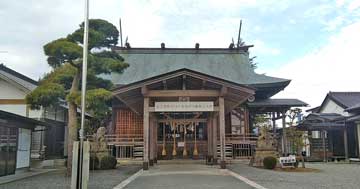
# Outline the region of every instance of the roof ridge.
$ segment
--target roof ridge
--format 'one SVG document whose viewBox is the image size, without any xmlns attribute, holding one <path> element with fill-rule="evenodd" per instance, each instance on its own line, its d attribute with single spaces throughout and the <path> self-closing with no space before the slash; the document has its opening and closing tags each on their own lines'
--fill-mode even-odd
<svg viewBox="0 0 360 189">
<path fill-rule="evenodd" d="M 38 82 L 29 77 L 14 70 L 8 67 L 2 63 L 0 65 L 0 70 L 2 70 L 21 79 L 23 79 L 23 80 L 35 85 L 38 85 Z"/>
</svg>

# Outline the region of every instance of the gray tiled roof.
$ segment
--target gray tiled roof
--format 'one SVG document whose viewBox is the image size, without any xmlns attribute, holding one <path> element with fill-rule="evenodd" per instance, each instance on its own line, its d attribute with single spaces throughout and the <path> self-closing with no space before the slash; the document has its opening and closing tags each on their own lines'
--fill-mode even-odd
<svg viewBox="0 0 360 189">
<path fill-rule="evenodd" d="M 20 85 L 26 89 L 30 91 L 34 90 L 37 86 L 37 82 L 28 77 L 13 70 L 9 68 L 2 64 L 0 64 L 0 75 L 5 79 L 11 80 L 11 81 L 16 83 Z"/>
<path fill-rule="evenodd" d="M 111 76 L 112 83 L 119 85 L 125 85 L 170 72 L 182 69 L 188 69 L 236 83 L 240 84 L 256 86 L 271 85 L 275 84 L 276 85 L 284 88 L 290 81 L 290 80 L 273 77 L 255 73 L 248 62 L 248 53 L 245 51 L 238 51 L 226 49 L 201 49 L 197 50 L 193 49 L 164 49 L 164 50 L 153 48 L 151 49 L 123 49 L 117 50 L 130 66 L 121 74 L 117 74 L 113 73 Z"/>
<path fill-rule="evenodd" d="M 343 106 L 344 108 L 348 108 L 358 104 L 360 103 L 360 92 L 330 92 L 329 91 L 328 96 L 336 102 Z"/>
<path fill-rule="evenodd" d="M 250 102 L 247 104 L 251 107 L 274 107 L 278 106 L 283 107 L 283 106 L 294 107 L 300 107 L 307 106 L 308 104 L 300 100 L 296 99 L 263 99 L 265 100 L 260 100 L 252 102 Z"/>
<path fill-rule="evenodd" d="M 332 121 L 346 118 L 340 114 L 334 113 L 313 113 L 309 114 L 306 118 L 307 119 L 313 118 L 312 119 L 316 118 L 320 118 L 328 121 Z"/>
</svg>

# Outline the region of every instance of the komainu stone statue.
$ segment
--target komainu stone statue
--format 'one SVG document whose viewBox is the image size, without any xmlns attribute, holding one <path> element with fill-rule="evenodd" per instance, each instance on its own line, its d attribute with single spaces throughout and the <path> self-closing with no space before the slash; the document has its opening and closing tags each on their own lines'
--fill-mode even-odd
<svg viewBox="0 0 360 189">
<path fill-rule="evenodd" d="M 104 127 L 99 127 L 97 131 L 93 136 L 93 140 L 94 139 L 91 146 L 91 151 L 100 161 L 102 158 L 102 157 L 106 156 L 110 153 L 109 152 L 105 138 L 106 128 Z"/>
<path fill-rule="evenodd" d="M 263 160 L 265 157 L 272 156 L 276 158 L 278 157 L 278 153 L 274 145 L 275 143 L 274 139 L 268 131 L 267 127 L 261 127 L 260 130 L 260 134 L 258 138 L 257 143 L 253 157 L 250 162 L 250 165 L 253 166 L 259 167 L 263 166 Z"/>
</svg>

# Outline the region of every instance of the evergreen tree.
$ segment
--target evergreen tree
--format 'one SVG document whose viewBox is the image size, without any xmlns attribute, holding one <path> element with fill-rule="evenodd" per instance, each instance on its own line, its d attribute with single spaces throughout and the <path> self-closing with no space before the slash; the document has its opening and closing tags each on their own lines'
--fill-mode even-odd
<svg viewBox="0 0 360 189">
<path fill-rule="evenodd" d="M 44 76 L 40 81 L 40 85 L 31 93 L 26 98 L 28 104 L 30 104 L 32 109 L 39 109 L 42 107 L 57 106 L 64 98 L 68 106 L 68 173 L 71 173 L 72 151 L 72 146 L 74 141 L 78 140 L 78 116 L 77 112 L 78 108 L 81 104 L 81 85 L 83 46 L 84 23 L 82 23 L 78 29 L 64 38 L 61 38 L 50 42 L 44 46 L 44 52 L 47 57 L 47 63 L 51 66 L 52 71 Z M 112 96 L 109 90 L 113 87 L 111 81 L 99 77 L 99 75 L 114 72 L 120 73 L 128 66 L 120 55 L 110 49 L 117 45 L 119 32 L 115 26 L 105 20 L 97 19 L 89 19 L 89 45 L 87 83 L 86 100 L 86 110 L 95 118 L 88 124 L 92 127 L 96 127 L 102 124 L 102 120 L 110 114 L 109 108 Z"/>
</svg>

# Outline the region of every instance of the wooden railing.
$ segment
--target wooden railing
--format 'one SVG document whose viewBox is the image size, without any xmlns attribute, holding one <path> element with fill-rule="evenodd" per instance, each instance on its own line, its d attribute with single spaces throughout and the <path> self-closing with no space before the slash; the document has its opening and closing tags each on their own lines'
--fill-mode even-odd
<svg viewBox="0 0 360 189">
<path fill-rule="evenodd" d="M 115 155 L 118 159 L 122 159 L 131 158 L 129 159 L 138 158 L 142 158 L 143 150 L 143 134 L 122 135 L 118 135 L 114 134 L 112 135 L 105 135 L 106 142 L 108 143 L 111 153 Z M 255 149 L 258 136 L 253 134 L 226 134 L 225 138 L 227 158 L 237 159 L 240 158 L 249 158 L 252 156 Z M 92 141 L 93 137 L 88 135 L 88 140 Z M 167 144 L 172 145 L 173 141 L 166 141 Z M 158 141 L 158 145 L 160 146 L 162 145 L 162 141 Z M 192 141 L 187 141 L 189 145 Z M 205 140 L 203 145 L 207 145 Z M 218 149 L 219 147 L 220 141 L 218 141 Z"/>
<path fill-rule="evenodd" d="M 257 135 L 252 134 L 248 133 L 250 134 L 226 134 L 225 138 L 225 142 L 227 147 L 227 158 L 236 159 L 250 159 L 254 152 L 256 146 L 256 142 L 258 137 Z"/>
<path fill-rule="evenodd" d="M 143 144 L 143 135 L 141 134 L 123 135 L 113 134 L 109 135 L 105 135 L 105 139 L 109 146 L 110 145 L 134 145 Z M 87 137 L 89 141 L 93 141 L 93 136 L 87 136 Z"/>
<path fill-rule="evenodd" d="M 256 144 L 257 138 L 259 136 L 252 134 L 226 134 L 225 138 L 226 142 L 226 143 L 237 144 Z"/>
</svg>

